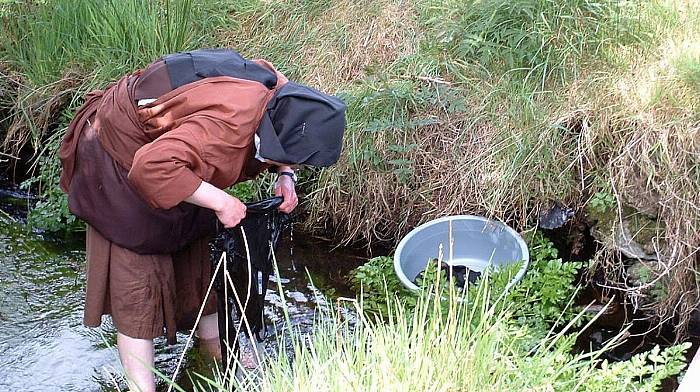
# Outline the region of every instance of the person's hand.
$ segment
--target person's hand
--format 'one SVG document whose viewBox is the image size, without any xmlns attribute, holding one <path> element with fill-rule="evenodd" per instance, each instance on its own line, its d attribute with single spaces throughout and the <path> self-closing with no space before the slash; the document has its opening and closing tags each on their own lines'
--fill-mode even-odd
<svg viewBox="0 0 700 392">
<path fill-rule="evenodd" d="M 275 184 L 275 196 L 282 196 L 284 199 L 283 203 L 278 208 L 281 212 L 289 214 L 298 204 L 298 199 L 295 188 L 295 185 L 293 181 L 289 176 L 283 175 L 284 176 L 279 176 Z"/>
<path fill-rule="evenodd" d="M 220 207 L 214 210 L 217 217 L 224 226 L 226 228 L 231 228 L 239 224 L 242 219 L 245 218 L 246 212 L 246 206 L 238 199 L 229 195 L 223 198 L 223 202 Z"/>
</svg>

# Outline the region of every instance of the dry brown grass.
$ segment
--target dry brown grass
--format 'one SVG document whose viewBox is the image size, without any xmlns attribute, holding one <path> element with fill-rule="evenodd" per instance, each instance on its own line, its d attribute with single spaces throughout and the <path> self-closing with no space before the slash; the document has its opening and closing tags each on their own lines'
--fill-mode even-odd
<svg viewBox="0 0 700 392">
<path fill-rule="evenodd" d="M 284 70 L 291 71 L 289 76 L 326 91 L 334 92 L 355 80 L 368 76 L 366 70 L 371 67 L 388 67 L 396 60 L 415 53 L 418 40 L 418 31 L 414 17 L 413 3 L 406 0 L 362 0 L 354 1 L 334 0 L 321 10 L 314 9 L 307 12 L 300 6 L 294 7 L 280 3 L 270 3 L 270 8 L 244 12 L 234 15 L 239 25 L 233 29 L 220 32 L 219 39 L 224 45 L 233 47 L 251 56 L 267 57 Z"/>
<path fill-rule="evenodd" d="M 440 216 L 459 214 L 478 214 L 509 221 L 521 228 L 526 227 L 542 206 L 546 207 L 562 189 L 551 189 L 548 179 L 537 180 L 537 174 L 551 171 L 547 166 L 550 162 L 538 162 L 540 150 L 552 148 L 551 142 L 544 140 L 521 158 L 521 166 L 513 166 L 512 154 L 519 154 L 519 132 L 514 129 L 503 131 L 474 107 L 472 115 L 463 114 L 455 117 L 440 115 L 440 123 L 408 131 L 380 132 L 373 137 L 373 148 L 384 153 L 382 157 L 385 161 L 404 158 L 410 160 L 411 174 L 406 182 L 389 168 L 380 168 L 367 161 L 354 161 L 350 155 L 344 155 L 339 164 L 323 173 L 316 191 L 312 194 L 309 202 L 310 226 L 330 225 L 336 236 L 346 242 L 359 239 L 369 242 L 377 239 L 394 243 L 415 226 Z M 367 136 L 366 132 L 349 132 L 346 143 L 348 149 L 357 148 Z M 406 153 L 391 152 L 390 146 L 398 144 L 417 146 Z M 337 210 L 329 211 L 326 206 L 340 206 Z M 546 139 L 550 132 L 542 132 L 542 138 Z M 560 139 L 557 143 L 569 143 Z"/>
<path fill-rule="evenodd" d="M 367 77 L 367 69 L 372 66 L 389 67 L 397 60 L 416 53 L 418 40 L 413 4 L 406 0 L 361 0 L 357 1 L 335 1 L 330 9 L 320 16 L 316 22 L 320 27 L 320 33 L 314 43 L 304 47 L 302 57 L 303 68 L 309 71 L 303 76 L 306 82 L 317 87 L 334 91 L 356 80 Z"/>
<path fill-rule="evenodd" d="M 600 150 L 597 159 L 602 162 L 600 152 L 607 154 L 605 166 L 612 190 L 620 206 L 629 206 L 657 221 L 657 233 L 651 240 L 659 261 L 646 261 L 645 266 L 652 272 L 649 282 L 631 283 L 627 279 L 620 262 L 607 263 L 610 277 L 617 277 L 618 287 L 625 292 L 627 300 L 646 313 L 655 317 L 657 321 L 672 321 L 681 328 L 681 337 L 693 311 L 700 301 L 697 274 L 700 244 L 700 118 L 697 113 L 700 108 L 700 96 L 696 86 L 684 79 L 683 68 L 679 63 L 686 56 L 697 56 L 700 52 L 697 45 L 688 42 L 699 42 L 699 31 L 687 30 L 680 35 L 671 37 L 658 48 L 658 55 L 635 61 L 629 72 L 621 75 L 610 89 L 609 99 L 599 103 L 599 110 L 610 120 L 602 123 L 596 131 L 598 140 L 607 139 L 607 151 Z"/>
<path fill-rule="evenodd" d="M 623 293 L 622 298 L 657 322 L 671 321 L 682 328 L 687 327 L 692 311 L 697 307 L 699 300 L 696 268 L 699 260 L 700 234 L 700 124 L 677 119 L 672 123 L 662 125 L 654 122 L 653 115 L 642 119 L 620 118 L 615 121 L 606 121 L 599 123 L 591 140 L 606 146 L 588 146 L 594 154 L 585 158 L 604 165 L 590 169 L 600 171 L 609 182 L 610 190 L 617 201 L 609 232 L 621 234 L 623 217 L 628 220 L 629 209 L 655 223 L 651 228 L 630 233 L 628 239 L 639 241 L 643 236 L 659 260 L 636 260 L 650 275 L 643 283 L 629 278 L 624 262 L 610 243 L 605 243 L 596 261 L 607 274 L 609 288 Z M 684 335 L 681 329 L 679 337 Z"/>
<path fill-rule="evenodd" d="M 85 77 L 72 72 L 55 82 L 36 88 L 29 87 L 20 76 L 9 74 L 5 76 L 14 90 L 9 100 L 10 104 L 8 110 L 11 121 L 4 134 L 4 138 L 0 144 L 0 150 L 14 157 L 28 142 L 37 152 L 41 150 L 41 144 L 50 129 L 57 124 L 60 112 L 71 99 L 75 99 L 76 90 Z"/>
</svg>

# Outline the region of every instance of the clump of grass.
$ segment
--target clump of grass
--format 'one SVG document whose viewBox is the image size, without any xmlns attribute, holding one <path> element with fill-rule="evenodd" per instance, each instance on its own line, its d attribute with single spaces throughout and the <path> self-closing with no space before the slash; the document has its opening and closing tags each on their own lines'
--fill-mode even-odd
<svg viewBox="0 0 700 392">
<path fill-rule="evenodd" d="M 10 114 L 14 121 L 8 128 L 3 145 L 5 150 L 18 151 L 29 139 L 36 150 L 48 129 L 57 125 L 57 116 L 72 99 L 142 66 L 165 54 L 199 46 L 203 37 L 195 35 L 197 20 L 204 21 L 208 20 L 190 0 L 168 0 L 160 3 L 143 0 L 115 1 L 70 1 L 56 0 L 47 2 L 19 1 L 3 6 L 3 33 L 7 38 L 0 46 L 0 55 L 22 80 L 16 96 L 12 97 Z"/>
<path fill-rule="evenodd" d="M 1 47 L 3 57 L 29 81 L 35 86 L 43 86 L 56 81 L 71 67 L 79 66 L 84 70 L 97 70 L 101 82 L 108 81 L 147 63 L 167 53 L 194 47 L 201 42 L 201 36 L 196 36 L 195 26 L 208 18 L 189 0 L 168 0 L 156 3 L 143 0 L 115 1 L 111 0 L 91 1 L 72 1 L 54 0 L 46 2 L 20 1 L 6 5 L 3 31 L 9 39 Z"/>
<path fill-rule="evenodd" d="M 646 26 L 640 23 L 643 5 L 631 2 L 564 0 L 532 0 L 440 1 L 426 0 L 418 2 L 430 36 L 425 46 L 443 56 L 446 63 L 461 62 L 478 67 L 483 74 L 489 76 L 496 72 L 515 72 L 526 81 L 530 81 L 541 89 L 550 81 L 565 82 L 576 76 L 586 63 L 592 62 L 605 53 L 611 43 L 622 45 L 639 42 L 650 38 Z"/>
<path fill-rule="evenodd" d="M 232 2 L 230 7 L 234 16 L 231 28 L 219 32 L 218 40 L 224 46 L 234 47 L 246 56 L 254 58 L 264 58 L 272 62 L 291 79 L 299 79 L 304 72 L 301 67 L 304 48 L 306 44 L 314 40 L 320 28 L 314 23 L 322 12 L 328 9 L 331 1 L 325 0 L 293 1 L 285 2 L 270 2 L 262 0 L 249 1 L 241 0 Z"/>
</svg>

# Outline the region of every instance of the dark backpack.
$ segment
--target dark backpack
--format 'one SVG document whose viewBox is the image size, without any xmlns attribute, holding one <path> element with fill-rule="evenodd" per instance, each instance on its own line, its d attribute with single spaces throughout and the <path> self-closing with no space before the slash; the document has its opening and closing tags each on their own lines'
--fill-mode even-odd
<svg viewBox="0 0 700 392">
<path fill-rule="evenodd" d="M 277 76 L 273 71 L 257 63 L 247 60 L 234 50 L 219 48 L 201 49 L 188 52 L 184 52 L 167 55 L 163 57 L 169 74 L 172 88 L 175 89 L 183 85 L 209 77 L 226 76 L 242 79 L 256 81 L 264 85 L 269 89 L 273 89 L 277 83 Z"/>
</svg>

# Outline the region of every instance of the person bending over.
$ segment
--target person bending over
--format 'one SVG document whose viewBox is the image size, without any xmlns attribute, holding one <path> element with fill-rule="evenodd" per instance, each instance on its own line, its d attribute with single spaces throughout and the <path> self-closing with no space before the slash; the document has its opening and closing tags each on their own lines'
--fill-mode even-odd
<svg viewBox="0 0 700 392">
<path fill-rule="evenodd" d="M 213 355 L 219 354 L 216 303 L 213 293 L 204 301 L 211 276 L 208 241 L 216 229 L 217 220 L 226 228 L 235 227 L 246 215 L 244 203 L 222 190 L 234 184 L 253 178 L 266 170 L 277 172 L 275 195 L 285 197 L 280 210 L 288 214 L 298 205 L 293 167 L 300 165 L 324 167 L 335 163 L 339 158 L 345 126 L 345 105 L 338 99 L 289 80 L 265 60 L 248 60 L 230 49 L 203 49 L 164 56 L 146 67 L 123 77 L 103 90 L 90 92 L 69 126 L 59 152 L 62 165 L 60 186 L 68 195 L 69 210 L 86 222 L 87 281 L 84 325 L 98 328 L 103 315 L 110 314 L 117 331 L 117 347 L 131 390 L 155 391 L 153 339 L 164 334 L 171 345 L 176 341 L 176 331 L 193 328 L 200 308 L 204 307 L 198 331 L 200 339 Z"/>
</svg>

